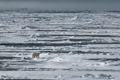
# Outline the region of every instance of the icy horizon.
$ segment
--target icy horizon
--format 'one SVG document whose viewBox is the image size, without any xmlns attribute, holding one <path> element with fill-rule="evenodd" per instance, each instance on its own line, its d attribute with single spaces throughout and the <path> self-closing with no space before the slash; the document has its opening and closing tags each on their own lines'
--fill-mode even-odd
<svg viewBox="0 0 120 80">
<path fill-rule="evenodd" d="M 44 0 L 0 0 L 0 10 L 3 9 L 14 9 L 18 8 L 18 9 L 22 8 L 35 9 L 39 9 L 43 10 L 41 9 L 48 10 L 120 10 L 120 1 L 118 0 L 108 0 L 110 1 L 106 0 L 49 0 L 51 1 L 47 0 L 42 1 Z"/>
</svg>

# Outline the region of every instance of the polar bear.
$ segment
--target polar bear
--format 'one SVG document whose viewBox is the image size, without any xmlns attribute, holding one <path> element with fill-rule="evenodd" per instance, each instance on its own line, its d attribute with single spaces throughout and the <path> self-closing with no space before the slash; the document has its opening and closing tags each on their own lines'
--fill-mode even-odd
<svg viewBox="0 0 120 80">
<path fill-rule="evenodd" d="M 38 58 L 41 53 L 41 52 L 36 53 L 35 51 L 32 55 L 32 58 Z"/>
</svg>

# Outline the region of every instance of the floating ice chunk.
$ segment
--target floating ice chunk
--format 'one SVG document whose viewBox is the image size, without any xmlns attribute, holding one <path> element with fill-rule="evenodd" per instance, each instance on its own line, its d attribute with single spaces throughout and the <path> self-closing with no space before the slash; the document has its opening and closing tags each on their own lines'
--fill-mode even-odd
<svg viewBox="0 0 120 80">
<path fill-rule="evenodd" d="M 0 26 L 6 26 L 4 24 L 0 24 Z"/>
<path fill-rule="evenodd" d="M 102 62 L 99 63 L 94 65 L 97 66 L 101 66 L 101 67 L 106 65 L 106 63 Z"/>
<path fill-rule="evenodd" d="M 101 79 L 111 79 L 113 77 L 110 75 L 105 74 L 101 74 L 97 76 Z"/>
<path fill-rule="evenodd" d="M 74 17 L 69 20 L 75 20 L 79 17 L 78 16 L 74 16 Z"/>
<path fill-rule="evenodd" d="M 59 62 L 63 60 L 62 58 L 58 57 L 55 58 L 50 61 L 52 61 Z"/>
<path fill-rule="evenodd" d="M 50 37 L 46 34 L 36 34 L 32 35 L 32 38 L 39 37 Z"/>
<path fill-rule="evenodd" d="M 91 74 L 85 74 L 84 77 L 89 78 L 95 78 L 95 75 Z"/>
<path fill-rule="evenodd" d="M 39 60 L 36 58 L 32 59 L 35 60 Z"/>
<path fill-rule="evenodd" d="M 2 67 L 4 68 L 9 66 L 9 64 L 5 63 Z"/>
<path fill-rule="evenodd" d="M 59 76 L 55 76 L 55 78 L 61 78 L 63 76 L 61 75 L 57 75 Z"/>
<path fill-rule="evenodd" d="M 21 28 L 23 29 L 27 29 L 25 28 L 32 29 L 37 29 L 37 27 L 33 26 L 25 26 L 23 27 Z"/>
<path fill-rule="evenodd" d="M 106 64 L 102 62 L 98 64 L 101 66 L 105 66 Z"/>
</svg>

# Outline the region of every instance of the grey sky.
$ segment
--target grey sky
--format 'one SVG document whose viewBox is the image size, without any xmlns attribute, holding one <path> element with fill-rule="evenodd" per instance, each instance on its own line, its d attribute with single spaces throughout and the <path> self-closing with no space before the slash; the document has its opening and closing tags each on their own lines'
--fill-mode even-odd
<svg viewBox="0 0 120 80">
<path fill-rule="evenodd" d="M 10 9 L 19 8 L 23 8 L 38 9 L 103 9 L 103 10 L 105 9 L 116 10 L 120 8 L 120 0 L 0 0 L 0 9 L 4 9 L 5 8 Z"/>
</svg>

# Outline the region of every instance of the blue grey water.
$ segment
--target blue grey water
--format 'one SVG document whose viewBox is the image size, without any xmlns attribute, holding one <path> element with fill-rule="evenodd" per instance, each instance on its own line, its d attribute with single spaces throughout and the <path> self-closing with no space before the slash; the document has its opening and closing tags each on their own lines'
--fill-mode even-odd
<svg viewBox="0 0 120 80">
<path fill-rule="evenodd" d="M 0 15 L 0 79 L 39 79 L 43 79 L 68 80 L 120 80 L 120 75 L 119 77 L 120 71 L 120 33 L 120 13 L 119 9 L 119 5 L 114 5 L 111 9 L 109 8 L 102 9 L 103 7 L 100 9 L 101 5 L 93 9 L 91 5 L 91 9 L 84 6 L 80 9 L 75 8 L 72 4 L 72 8 L 64 6 L 64 9 L 54 8 L 49 9 L 42 6 L 42 8 L 38 8 L 41 6 L 34 6 L 30 7 L 30 5 L 24 6 L 19 5 L 24 3 L 21 0 L 19 4 L 14 4 L 14 7 L 12 2 L 17 3 L 20 1 L 11 0 L 10 2 L 7 0 L 0 0 L 1 4 Z M 42 52 L 39 58 L 32 58 L 32 52 L 38 52 Z M 34 2 L 39 2 L 39 0 L 34 1 L 30 0 L 29 4 L 38 4 Z M 50 7 L 54 7 L 50 3 Z M 3 4 L 8 4 L 7 7 Z M 29 0 L 25 0 L 26 3 Z M 82 1 L 86 4 L 87 2 Z M 103 4 L 107 4 L 106 2 Z M 104 2 L 99 2 L 102 3 Z M 116 3 L 118 2 L 113 2 Z M 74 6 L 77 7 L 79 6 Z"/>
</svg>

